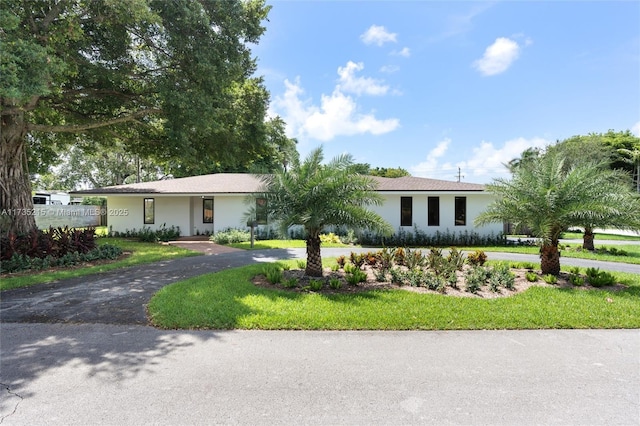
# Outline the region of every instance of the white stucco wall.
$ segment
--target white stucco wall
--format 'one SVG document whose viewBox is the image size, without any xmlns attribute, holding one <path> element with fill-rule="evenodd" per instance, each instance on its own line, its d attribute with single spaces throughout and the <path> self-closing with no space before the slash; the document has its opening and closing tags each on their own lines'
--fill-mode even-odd
<svg viewBox="0 0 640 426">
<path fill-rule="evenodd" d="M 120 232 L 147 227 L 155 230 L 160 228 L 164 223 L 166 227 L 179 226 L 182 236 L 189 236 L 198 234 L 205 234 L 207 230 L 211 233 L 217 232 L 228 228 L 244 228 L 247 224 L 242 219 L 248 207 L 244 202 L 244 196 L 220 195 L 214 197 L 214 224 L 203 223 L 203 203 L 202 196 L 108 196 L 108 223 L 111 230 Z M 155 224 L 144 224 L 143 215 L 143 203 L 145 198 L 153 198 L 155 202 Z"/>
<path fill-rule="evenodd" d="M 161 228 L 163 225 L 167 227 L 176 226 L 180 228 L 182 235 L 190 235 L 189 231 L 190 227 L 190 197 L 186 196 L 109 196 L 107 203 L 109 228 L 113 231 L 117 231 L 121 232 L 134 229 L 139 230 L 145 227 L 155 230 Z M 153 198 L 155 201 L 155 219 L 153 224 L 145 224 L 143 216 L 143 204 L 145 198 Z"/>
<path fill-rule="evenodd" d="M 108 224 L 112 230 L 122 232 L 128 229 L 140 229 L 146 226 L 156 230 L 164 224 L 168 227 L 179 226 L 182 236 L 210 233 L 218 232 L 228 228 L 246 228 L 246 223 L 243 217 L 249 206 L 245 204 L 244 195 L 215 195 L 214 200 L 214 224 L 203 224 L 203 211 L 202 196 L 157 196 L 153 197 L 137 196 L 108 196 Z M 438 193 L 429 195 L 440 197 L 440 226 L 427 226 L 427 204 L 428 194 L 420 193 L 387 193 L 383 195 L 384 205 L 369 207 L 387 220 L 396 232 L 400 227 L 400 200 L 402 196 L 413 196 L 413 226 L 403 228 L 410 232 L 415 224 L 420 230 L 429 234 L 437 232 L 456 232 L 473 231 L 483 235 L 502 233 L 502 224 L 498 223 L 476 228 L 473 223 L 476 216 L 484 211 L 494 197 L 489 193 Z M 466 226 L 456 226 L 454 220 L 455 196 L 467 196 Z M 146 225 L 143 222 L 143 198 L 155 198 L 155 223 Z"/>
<path fill-rule="evenodd" d="M 493 199 L 492 195 L 485 193 L 436 193 L 432 194 L 414 193 L 402 194 L 383 194 L 384 204 L 380 206 L 372 206 L 371 209 L 387 220 L 395 231 L 401 228 L 400 197 L 408 196 L 412 197 L 413 215 L 412 213 L 413 225 L 406 227 L 401 227 L 407 231 L 412 231 L 414 223 L 421 230 L 428 234 L 438 232 L 456 232 L 473 231 L 482 235 L 499 234 L 502 230 L 502 224 L 500 223 L 479 227 L 474 226 L 474 219 L 484 210 Z M 440 226 L 428 226 L 427 201 L 429 196 L 436 196 L 440 198 Z M 456 226 L 454 218 L 455 206 L 455 200 L 456 196 L 465 196 L 467 199 L 466 226 Z"/>
</svg>

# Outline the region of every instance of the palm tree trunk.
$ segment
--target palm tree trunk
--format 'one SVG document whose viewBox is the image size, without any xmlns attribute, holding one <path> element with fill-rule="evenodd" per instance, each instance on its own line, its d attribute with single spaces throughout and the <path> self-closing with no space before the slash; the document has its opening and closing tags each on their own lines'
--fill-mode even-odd
<svg viewBox="0 0 640 426">
<path fill-rule="evenodd" d="M 543 244 L 540 250 L 541 262 L 541 270 L 542 274 L 547 274 L 558 275 L 560 271 L 560 254 L 558 248 L 558 242 L 554 243 L 547 243 Z"/>
<path fill-rule="evenodd" d="M 586 250 L 594 251 L 595 249 L 594 242 L 594 238 L 595 236 L 593 232 L 593 228 L 585 227 L 583 238 L 583 243 L 582 248 Z"/>
<path fill-rule="evenodd" d="M 305 273 L 307 276 L 321 277 L 323 274 L 321 252 L 321 247 L 320 249 L 321 241 L 318 233 L 310 233 L 306 241 L 307 257 L 307 263 Z"/>
</svg>

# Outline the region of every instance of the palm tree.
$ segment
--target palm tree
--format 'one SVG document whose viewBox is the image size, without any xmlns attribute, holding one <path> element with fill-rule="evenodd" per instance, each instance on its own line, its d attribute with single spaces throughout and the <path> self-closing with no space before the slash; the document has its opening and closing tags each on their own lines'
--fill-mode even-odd
<svg viewBox="0 0 640 426">
<path fill-rule="evenodd" d="M 300 225 L 305 229 L 306 237 L 307 263 L 305 273 L 310 276 L 322 276 L 322 266 L 320 233 L 326 226 L 350 226 L 363 229 L 369 229 L 389 235 L 392 231 L 391 226 L 378 215 L 366 207 L 370 205 L 381 205 L 382 199 L 376 191 L 376 182 L 370 177 L 353 173 L 353 158 L 349 155 L 340 155 L 325 165 L 321 164 L 323 160 L 322 148 L 316 148 L 302 163 L 296 162 L 287 170 L 282 170 L 270 175 L 261 176 L 263 186 L 259 193 L 252 195 L 256 198 L 263 198 L 267 200 L 266 208 L 269 218 L 277 220 L 282 231 L 286 232 L 291 226 Z"/>
<path fill-rule="evenodd" d="M 631 197 L 628 188 L 620 183 L 620 172 L 604 169 L 600 163 L 579 163 L 567 168 L 563 155 L 548 153 L 531 163 L 531 167 L 521 167 L 516 169 L 511 180 L 497 179 L 486 188 L 498 197 L 474 222 L 479 225 L 495 222 L 510 221 L 517 225 L 524 225 L 530 228 L 533 235 L 541 239 L 541 273 L 557 275 L 560 271 L 560 260 L 558 245 L 560 234 L 571 226 L 602 225 L 632 228 L 638 226 L 637 219 L 628 213 L 637 210 L 640 205 L 636 197 Z"/>
</svg>

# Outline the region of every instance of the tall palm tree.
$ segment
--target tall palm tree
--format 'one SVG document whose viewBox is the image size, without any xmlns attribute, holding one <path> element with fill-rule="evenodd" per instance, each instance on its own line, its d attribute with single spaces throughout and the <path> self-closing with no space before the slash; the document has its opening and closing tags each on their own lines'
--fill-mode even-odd
<svg viewBox="0 0 640 426">
<path fill-rule="evenodd" d="M 620 184 L 618 172 L 602 168 L 601 164 L 591 163 L 577 163 L 567 169 L 563 155 L 548 153 L 532 162 L 530 167 L 522 167 L 515 170 L 511 180 L 497 179 L 491 184 L 487 185 L 487 189 L 498 197 L 474 222 L 479 225 L 495 222 L 510 221 L 517 225 L 527 225 L 531 230 L 533 235 L 541 239 L 541 269 L 543 273 L 557 275 L 560 271 L 560 258 L 558 248 L 558 241 L 561 233 L 570 227 L 591 224 L 630 227 L 638 226 L 636 218 L 630 217 L 627 213 L 640 206 L 637 198 L 629 197 L 628 187 Z"/>
<path fill-rule="evenodd" d="M 349 155 L 342 155 L 335 158 L 327 164 L 322 164 L 323 158 L 322 148 L 316 148 L 302 163 L 298 162 L 292 164 L 289 170 L 283 170 L 270 175 L 261 176 L 263 185 L 259 193 L 252 195 L 256 198 L 263 198 L 267 200 L 266 208 L 269 218 L 277 220 L 284 233 L 292 226 L 299 225 L 304 228 L 306 235 L 307 265 L 305 273 L 310 276 L 322 276 L 322 266 L 320 233 L 327 226 L 349 226 L 364 229 L 370 229 L 389 235 L 392 231 L 391 226 L 378 215 L 366 207 L 370 205 L 381 205 L 382 199 L 376 191 L 376 184 L 373 179 L 353 172 L 353 158 Z"/>
</svg>

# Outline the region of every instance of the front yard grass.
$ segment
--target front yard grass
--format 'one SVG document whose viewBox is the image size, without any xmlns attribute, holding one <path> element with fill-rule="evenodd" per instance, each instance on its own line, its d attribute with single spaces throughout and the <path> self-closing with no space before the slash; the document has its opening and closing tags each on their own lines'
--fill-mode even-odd
<svg viewBox="0 0 640 426">
<path fill-rule="evenodd" d="M 611 248 L 615 247 L 620 250 L 624 250 L 627 254 L 626 256 L 594 253 L 587 251 L 574 251 L 565 249 L 561 251 L 561 263 L 563 258 L 575 258 L 622 263 L 636 264 L 640 264 L 640 245 L 622 245 L 618 246 L 608 245 L 600 245 L 596 243 L 596 248 L 600 248 L 604 247 Z M 489 247 L 457 247 L 461 250 L 467 251 L 482 250 L 486 252 L 521 253 L 526 254 L 539 254 L 539 247 L 535 246 L 491 246 Z M 571 244 L 567 247 L 572 248 L 581 247 L 581 243 L 577 244 Z"/>
<path fill-rule="evenodd" d="M 276 249 L 299 248 L 306 248 L 306 240 L 255 240 L 253 250 L 268 249 Z M 350 245 L 339 243 L 334 243 L 322 242 L 322 248 L 337 248 L 362 247 L 358 245 Z M 228 244 L 228 246 L 241 249 L 251 250 L 251 246 L 250 242 L 243 242 L 239 243 L 234 243 Z"/>
<path fill-rule="evenodd" d="M 173 246 L 156 243 L 145 243 L 119 238 L 98 238 L 98 244 L 110 244 L 118 246 L 126 253 L 131 253 L 119 260 L 106 263 L 99 263 L 92 266 L 80 265 L 70 268 L 51 270 L 47 271 L 4 275 L 0 281 L 0 290 L 5 290 L 22 287 L 64 279 L 78 277 L 125 267 L 182 257 L 201 255 L 201 253 Z"/>
<path fill-rule="evenodd" d="M 515 296 L 495 299 L 462 298 L 435 294 L 421 294 L 400 290 L 378 290 L 354 294 L 337 294 L 299 293 L 262 288 L 251 283 L 252 278 L 264 270 L 263 263 L 196 277 L 162 288 L 152 299 L 148 307 L 151 320 L 155 326 L 168 329 L 279 329 L 324 330 L 414 330 L 504 329 L 599 328 L 640 328 L 640 275 L 613 273 L 619 282 L 629 286 L 626 290 L 615 292 L 600 290 L 566 289 L 535 287 Z"/>
</svg>

